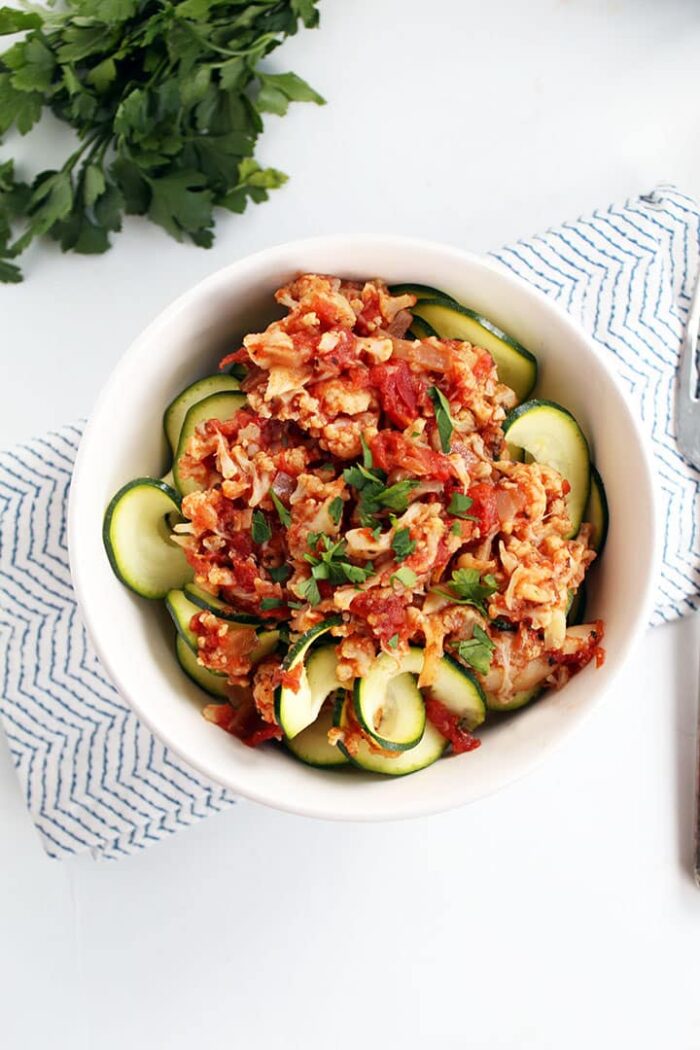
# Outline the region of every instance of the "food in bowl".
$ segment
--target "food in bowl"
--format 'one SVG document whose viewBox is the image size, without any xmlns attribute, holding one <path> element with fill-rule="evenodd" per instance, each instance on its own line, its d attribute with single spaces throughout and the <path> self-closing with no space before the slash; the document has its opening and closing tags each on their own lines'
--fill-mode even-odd
<svg viewBox="0 0 700 1050">
<path fill-rule="evenodd" d="M 105 546 L 114 570 L 124 583 L 143 597 L 164 599 L 177 629 L 176 654 L 185 673 L 219 701 L 204 707 L 205 717 L 252 746 L 277 740 L 303 762 L 326 768 L 349 764 L 377 773 L 400 776 L 426 767 L 445 755 L 478 748 L 478 727 L 561 686 L 591 661 L 603 662 L 603 622 L 583 623 L 585 575 L 603 546 L 608 519 L 603 483 L 590 460 L 588 441 L 570 412 L 553 402 L 529 399 L 538 378 L 535 356 L 491 322 L 434 288 L 303 274 L 275 294 L 287 312 L 222 359 L 222 372 L 189 385 L 165 410 L 164 429 L 173 454 L 172 472 L 164 479 L 140 478 L 124 486 L 110 502 L 104 521 Z"/>
</svg>

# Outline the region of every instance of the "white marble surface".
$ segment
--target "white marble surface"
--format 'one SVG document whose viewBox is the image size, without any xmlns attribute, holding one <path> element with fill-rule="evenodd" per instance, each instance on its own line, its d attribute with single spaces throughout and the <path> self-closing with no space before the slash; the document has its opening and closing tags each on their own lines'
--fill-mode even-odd
<svg viewBox="0 0 700 1050">
<path fill-rule="evenodd" d="M 477 1050 L 587 1050 L 591 1045 L 696 1050 L 700 1042 L 700 895 L 689 874 L 699 624 L 688 621 L 651 632 L 605 707 L 540 770 L 492 799 L 441 817 L 382 826 L 332 825 L 284 816 L 248 803 L 117 865 L 45 860 L 22 802 L 5 742 L 0 739 L 0 1044 L 8 1050 L 150 1050 L 234 1046 L 254 1050 L 441 1046 Z M 486 6 L 474 0 L 323 0 L 323 31 L 301 35 L 275 56 L 275 67 L 303 73 L 330 99 L 326 108 L 296 107 L 284 121 L 271 118 L 260 154 L 293 176 L 268 204 L 222 223 L 217 247 L 209 253 L 172 244 L 157 230 L 133 221 L 111 254 L 99 260 L 64 257 L 42 247 L 27 259 L 28 281 L 20 288 L 0 288 L 1 446 L 87 413 L 101 384 L 128 342 L 158 310 L 200 276 L 253 249 L 308 233 L 365 230 L 411 233 L 482 250 L 667 180 L 700 194 L 700 94 L 697 90 L 700 10 L 695 0 L 503 0 Z M 49 128 L 43 146 L 58 146 L 61 135 Z M 38 147 L 21 144 L 22 155 L 39 161 Z"/>
</svg>

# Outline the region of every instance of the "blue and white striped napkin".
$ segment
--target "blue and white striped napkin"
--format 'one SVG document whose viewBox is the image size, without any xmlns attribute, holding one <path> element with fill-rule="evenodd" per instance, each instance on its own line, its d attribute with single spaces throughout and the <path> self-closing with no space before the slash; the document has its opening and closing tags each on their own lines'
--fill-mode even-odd
<svg viewBox="0 0 700 1050">
<path fill-rule="evenodd" d="M 87 850 L 107 859 L 126 855 L 233 803 L 232 794 L 201 777 L 159 743 L 123 702 L 101 668 L 78 615 L 69 572 L 65 530 L 67 492 L 81 427 L 69 426 L 0 456 L 0 714 L 31 815 L 49 856 L 60 857 Z M 662 187 L 651 193 L 493 253 L 500 262 L 564 305 L 615 357 L 620 373 L 652 435 L 665 506 L 665 536 L 663 563 L 652 624 L 668 621 L 696 609 L 700 593 L 700 554 L 697 531 L 700 474 L 682 459 L 675 445 L 672 405 L 676 364 L 699 259 L 700 208 L 676 189 Z"/>
</svg>

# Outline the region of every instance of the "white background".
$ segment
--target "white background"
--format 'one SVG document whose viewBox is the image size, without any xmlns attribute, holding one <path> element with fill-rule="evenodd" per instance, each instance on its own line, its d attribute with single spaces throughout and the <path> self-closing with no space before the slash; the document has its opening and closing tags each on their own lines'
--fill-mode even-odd
<svg viewBox="0 0 700 1050">
<path fill-rule="evenodd" d="M 248 1050 L 451 1047 L 520 1050 L 625 1046 L 695 1050 L 700 1046 L 700 894 L 690 876 L 698 627 L 688 621 L 651 632 L 605 707 L 539 771 L 497 796 L 445 816 L 381 826 L 333 825 L 285 816 L 246 804 L 116 865 L 46 860 L 24 807 L 4 739 L 0 740 L 0 1045 L 9 1050 L 141 1050 L 236 1047 Z M 174 245 L 157 229 L 133 221 L 105 258 L 71 258 L 41 247 L 26 258 L 27 284 L 0 290 L 0 442 L 3 446 L 88 413 L 100 386 L 129 342 L 164 305 L 202 276 L 249 251 L 296 236 L 353 229 L 425 236 L 482 251 L 668 180 L 700 195 L 700 4 L 695 0 L 343 0 L 322 0 L 322 31 L 302 34 L 276 53 L 271 68 L 304 74 L 329 100 L 328 107 L 296 106 L 284 120 L 270 117 L 259 156 L 293 176 L 268 204 L 221 221 L 217 246 L 210 252 Z M 9 145 L 33 164 L 54 161 L 62 134 L 48 127 L 40 145 Z"/>
</svg>

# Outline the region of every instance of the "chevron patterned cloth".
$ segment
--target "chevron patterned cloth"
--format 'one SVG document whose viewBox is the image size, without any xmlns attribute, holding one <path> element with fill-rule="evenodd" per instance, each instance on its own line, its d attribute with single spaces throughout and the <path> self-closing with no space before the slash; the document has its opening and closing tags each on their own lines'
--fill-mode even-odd
<svg viewBox="0 0 700 1050">
<path fill-rule="evenodd" d="M 60 857 L 87 850 L 100 857 L 117 859 L 234 803 L 232 794 L 201 777 L 156 740 L 123 702 L 101 668 L 78 615 L 69 572 L 65 528 L 66 499 L 81 427 L 71 426 L 0 455 L 0 633 L 1 717 L 28 806 L 49 856 Z M 561 303 L 615 358 L 619 372 L 652 435 L 665 512 L 664 556 L 652 624 L 671 620 L 697 608 L 700 589 L 697 525 L 700 474 L 681 458 L 674 441 L 673 404 L 675 369 L 699 259 L 700 211 L 693 201 L 673 188 L 662 187 L 650 194 L 492 253 L 504 265 Z"/>
</svg>

